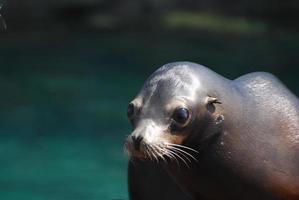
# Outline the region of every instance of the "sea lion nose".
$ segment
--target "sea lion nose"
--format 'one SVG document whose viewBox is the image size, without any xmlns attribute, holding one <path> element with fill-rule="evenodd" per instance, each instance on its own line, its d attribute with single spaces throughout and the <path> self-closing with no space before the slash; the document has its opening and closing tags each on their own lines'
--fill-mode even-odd
<svg viewBox="0 0 299 200">
<path fill-rule="evenodd" d="M 140 149 L 140 145 L 142 140 L 143 140 L 143 137 L 141 136 L 132 136 L 132 139 L 134 147 L 137 151 Z"/>
</svg>

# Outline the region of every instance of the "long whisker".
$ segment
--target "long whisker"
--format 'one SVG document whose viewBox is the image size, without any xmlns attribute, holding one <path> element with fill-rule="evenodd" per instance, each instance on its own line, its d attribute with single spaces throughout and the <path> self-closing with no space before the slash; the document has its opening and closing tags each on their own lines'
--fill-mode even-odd
<svg viewBox="0 0 299 200">
<path fill-rule="evenodd" d="M 177 156 L 177 157 L 183 161 L 188 168 L 190 168 L 190 167 L 187 162 L 186 162 L 184 158 L 183 158 L 177 153 L 172 149 L 168 149 L 169 151 L 173 151 L 171 152 Z"/>
<path fill-rule="evenodd" d="M 158 164 L 159 160 L 156 154 L 156 151 L 154 147 L 155 146 L 149 145 L 149 148 L 152 150 L 150 151 L 153 156 L 157 162 Z"/>
<path fill-rule="evenodd" d="M 168 150 L 170 154 L 174 157 L 176 162 L 178 166 L 179 167 L 180 167 L 180 163 L 177 157 L 177 154 L 176 153 L 169 150 Z"/>
<path fill-rule="evenodd" d="M 163 150 L 166 156 L 167 155 L 170 159 L 175 161 L 180 168 L 180 166 L 179 162 L 176 156 L 176 154 L 175 154 L 171 151 L 168 149 L 163 149 Z"/>
<path fill-rule="evenodd" d="M 178 151 L 182 152 L 182 154 L 186 154 L 187 155 L 197 162 L 199 161 L 194 157 L 194 156 L 187 152 L 181 149 L 174 146 L 173 146 L 169 148 L 176 149 Z"/>
<path fill-rule="evenodd" d="M 187 163 L 185 159 L 187 159 L 191 164 L 191 160 L 187 157 L 188 153 L 182 150 L 175 147 L 164 146 L 163 144 L 163 147 L 159 146 L 161 148 L 158 150 L 162 151 L 163 154 L 168 156 L 171 159 L 176 161 L 178 165 L 179 166 L 180 166 L 178 161 L 177 158 L 181 159 L 186 165 L 188 167 L 190 167 Z M 182 158 L 180 155 L 180 154 L 183 156 Z M 184 154 L 187 153 L 187 155 Z"/>
<path fill-rule="evenodd" d="M 169 158 L 171 159 L 169 160 L 174 160 L 178 163 L 177 159 L 168 149 L 163 146 L 159 146 L 160 155 L 167 165 L 167 163 L 168 163 L 166 159 L 163 157 L 166 156 Z"/>
<path fill-rule="evenodd" d="M 146 157 L 148 157 L 151 161 L 152 159 L 152 157 L 150 152 L 151 152 L 148 145 L 145 145 L 145 151 Z"/>
<path fill-rule="evenodd" d="M 187 149 L 197 153 L 200 153 L 198 151 L 192 148 L 182 145 L 176 144 L 165 142 L 166 145 L 179 147 Z"/>
<path fill-rule="evenodd" d="M 158 163 L 158 159 L 155 153 L 155 151 L 152 145 L 148 145 L 150 156 L 151 154 L 152 160 L 153 161 L 157 161 Z"/>
<path fill-rule="evenodd" d="M 157 151 L 156 152 L 158 157 L 161 158 L 167 165 L 167 160 L 165 159 L 163 155 L 164 155 L 163 152 L 163 148 L 161 146 L 155 145 L 154 147 Z"/>
<path fill-rule="evenodd" d="M 185 156 L 185 152 L 181 151 L 180 149 L 176 149 L 172 147 L 169 149 L 171 149 L 179 154 L 180 154 L 186 158 L 188 162 L 189 160 L 190 164 L 192 162 L 186 154 Z"/>
<path fill-rule="evenodd" d="M 152 151 L 149 145 L 145 145 L 146 149 L 146 153 L 147 155 L 150 159 L 152 162 L 154 160 L 152 155 Z"/>
</svg>

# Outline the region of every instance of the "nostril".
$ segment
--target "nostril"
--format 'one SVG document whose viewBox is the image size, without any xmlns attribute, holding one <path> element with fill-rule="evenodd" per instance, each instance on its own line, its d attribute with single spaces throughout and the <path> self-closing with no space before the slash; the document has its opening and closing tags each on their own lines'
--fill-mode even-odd
<svg viewBox="0 0 299 200">
<path fill-rule="evenodd" d="M 136 150 L 139 150 L 140 148 L 141 141 L 143 140 L 143 137 L 139 136 L 135 137 L 137 136 L 132 136 L 132 138 L 133 144 Z"/>
</svg>

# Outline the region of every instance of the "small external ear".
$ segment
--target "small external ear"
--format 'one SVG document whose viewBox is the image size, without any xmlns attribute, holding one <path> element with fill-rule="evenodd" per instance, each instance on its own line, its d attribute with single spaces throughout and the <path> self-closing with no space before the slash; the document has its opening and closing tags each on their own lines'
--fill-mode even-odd
<svg viewBox="0 0 299 200">
<path fill-rule="evenodd" d="M 206 100 L 206 104 L 222 104 L 217 98 L 208 96 Z"/>
<path fill-rule="evenodd" d="M 216 110 L 216 108 L 214 104 L 221 104 L 221 103 L 218 99 L 214 97 L 208 96 L 206 99 L 206 106 L 209 112 L 214 113 Z"/>
</svg>

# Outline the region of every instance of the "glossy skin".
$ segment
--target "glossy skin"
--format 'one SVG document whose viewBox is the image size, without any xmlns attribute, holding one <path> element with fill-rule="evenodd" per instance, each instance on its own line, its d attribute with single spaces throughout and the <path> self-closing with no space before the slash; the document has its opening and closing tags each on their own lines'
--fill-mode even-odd
<svg viewBox="0 0 299 200">
<path fill-rule="evenodd" d="M 262 72 L 252 73 L 242 76 L 235 80 L 231 81 L 200 65 L 188 62 L 177 62 L 168 64 L 157 70 L 146 82 L 141 91 L 132 102 L 135 108 L 135 113 L 130 117 L 134 130 L 126 143 L 126 147 L 134 162 L 129 162 L 129 192 L 132 200 L 163 199 L 280 199 L 299 199 L 299 100 L 280 81 L 270 74 Z M 147 155 L 147 146 L 161 146 L 166 148 L 168 143 L 182 145 L 198 151 L 198 153 L 184 149 L 195 158 L 187 160 L 180 154 L 186 162 L 178 159 L 179 163 L 167 155 L 163 155 L 156 162 Z M 190 118 L 184 126 L 173 131 L 171 127 L 173 122 L 172 117 L 177 107 L 186 107 L 190 112 Z M 137 149 L 131 137 L 139 137 L 143 139 Z M 155 155 L 162 155 L 161 151 Z"/>
</svg>

